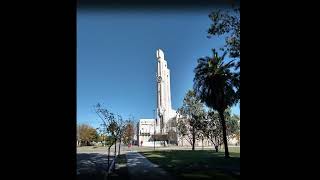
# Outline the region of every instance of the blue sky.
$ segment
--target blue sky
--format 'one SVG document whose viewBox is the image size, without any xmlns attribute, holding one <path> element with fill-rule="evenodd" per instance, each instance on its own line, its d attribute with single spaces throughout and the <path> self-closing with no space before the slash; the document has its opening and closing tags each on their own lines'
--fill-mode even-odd
<svg viewBox="0 0 320 180">
<path fill-rule="evenodd" d="M 100 102 L 112 112 L 121 114 L 123 117 L 127 117 L 131 114 L 137 119 L 154 117 L 153 111 L 156 105 L 156 49 L 160 48 L 164 51 L 168 66 L 171 72 L 171 86 L 172 106 L 175 110 L 182 105 L 183 98 L 188 89 L 192 88 L 194 75 L 193 71 L 199 57 L 207 56 L 211 56 L 211 48 L 219 48 L 223 46 L 224 38 L 214 38 L 208 39 L 206 31 L 209 27 L 210 23 L 208 16 L 210 9 L 206 10 L 189 12 L 173 11 L 159 12 L 117 11 L 91 12 L 78 10 L 77 17 L 77 119 L 78 123 L 87 123 L 97 127 L 101 122 L 98 117 L 94 112 L 92 106 Z M 240 114 L 238 105 L 232 109 L 234 113 Z"/>
</svg>

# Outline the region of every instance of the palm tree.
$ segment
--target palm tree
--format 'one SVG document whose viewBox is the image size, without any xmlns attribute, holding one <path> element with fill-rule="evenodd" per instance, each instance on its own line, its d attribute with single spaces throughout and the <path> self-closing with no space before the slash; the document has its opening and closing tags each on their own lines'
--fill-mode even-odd
<svg viewBox="0 0 320 180">
<path fill-rule="evenodd" d="M 194 90 L 201 100 L 209 107 L 217 111 L 219 115 L 221 122 L 223 133 L 223 138 L 225 150 L 225 157 L 228 158 L 229 154 L 227 142 L 226 127 L 226 123 L 224 115 L 225 110 L 238 102 L 240 98 L 240 93 L 238 92 L 240 81 L 239 75 L 235 72 L 231 72 L 231 69 L 235 67 L 235 63 L 233 61 L 227 62 L 224 61 L 224 58 L 227 53 L 225 52 L 222 56 L 218 56 L 218 53 L 213 48 L 213 57 L 207 57 L 198 59 L 198 64 L 194 71 L 195 72 L 194 83 Z"/>
</svg>

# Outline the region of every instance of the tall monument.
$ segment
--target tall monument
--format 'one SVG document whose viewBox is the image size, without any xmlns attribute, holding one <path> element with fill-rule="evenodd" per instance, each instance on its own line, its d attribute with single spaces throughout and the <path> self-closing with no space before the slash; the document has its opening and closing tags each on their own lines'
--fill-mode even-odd
<svg viewBox="0 0 320 180">
<path fill-rule="evenodd" d="M 175 121 L 178 115 L 175 110 L 172 109 L 171 102 L 170 79 L 170 71 L 168 67 L 167 61 L 165 60 L 164 53 L 160 48 L 156 52 L 157 68 L 156 81 L 157 86 L 156 91 L 157 98 L 156 119 L 140 119 L 138 125 L 137 140 L 140 146 L 160 146 L 161 143 L 163 143 L 162 140 L 152 139 L 152 135 L 156 134 L 160 134 L 164 135 L 171 131 L 175 128 L 170 126 L 171 123 L 167 123 L 171 120 Z M 171 142 L 168 141 L 168 143 L 173 143 Z"/>
<path fill-rule="evenodd" d="M 172 109 L 171 105 L 171 101 L 170 80 L 170 70 L 169 70 L 167 65 L 167 61 L 165 60 L 164 53 L 161 49 L 156 50 L 157 66 L 157 120 L 156 118 L 157 133 L 165 133 L 166 126 L 168 121 L 172 118 L 176 116 L 176 111 Z"/>
<path fill-rule="evenodd" d="M 157 91 L 156 95 L 157 103 L 156 114 L 156 118 L 142 119 L 139 120 L 137 131 L 137 141 L 139 145 L 152 147 L 165 145 L 167 144 L 185 145 L 189 146 L 188 141 L 184 138 L 178 136 L 177 131 L 177 120 L 184 117 L 172 108 L 171 103 L 170 77 L 170 71 L 168 67 L 167 61 L 165 59 L 164 53 L 160 48 L 156 52 L 157 71 L 155 80 L 157 85 L 156 90 Z M 208 138 L 200 141 L 196 140 L 196 146 L 204 145 L 207 146 L 211 146 L 213 145 Z M 153 136 L 161 134 L 165 136 Z M 161 137 L 161 140 L 156 138 Z M 166 141 L 162 139 L 167 138 Z M 174 121 L 176 123 L 170 123 Z"/>
</svg>

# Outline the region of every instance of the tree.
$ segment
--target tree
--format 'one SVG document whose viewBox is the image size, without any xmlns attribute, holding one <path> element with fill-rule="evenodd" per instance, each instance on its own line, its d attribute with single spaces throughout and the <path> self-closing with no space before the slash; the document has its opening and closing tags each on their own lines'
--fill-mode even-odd
<svg viewBox="0 0 320 180">
<path fill-rule="evenodd" d="M 201 125 L 205 115 L 204 106 L 196 96 L 195 92 L 191 90 L 189 90 L 186 95 L 184 99 L 182 107 L 178 109 L 179 114 L 181 114 L 183 118 L 185 126 L 187 130 L 187 134 L 188 139 L 187 139 L 192 146 L 192 150 L 196 149 L 195 148 L 195 143 L 198 136 L 198 133 L 200 133 Z"/>
<path fill-rule="evenodd" d="M 227 130 L 226 129 L 227 133 L 227 137 L 228 139 L 233 138 L 237 138 L 238 142 L 240 138 L 240 120 L 239 116 L 235 115 L 233 115 L 229 117 L 226 122 Z"/>
<path fill-rule="evenodd" d="M 100 133 L 98 137 L 98 142 L 101 142 L 102 146 L 104 146 L 104 142 L 106 138 L 105 134 Z"/>
<path fill-rule="evenodd" d="M 95 142 L 98 142 L 100 138 L 99 135 L 98 131 L 96 130 L 98 129 L 94 129 L 94 135 L 92 140 Z"/>
<path fill-rule="evenodd" d="M 78 146 L 82 145 L 80 143 L 80 136 L 79 129 L 79 125 L 77 125 L 77 146 Z"/>
<path fill-rule="evenodd" d="M 133 121 L 129 121 L 131 120 L 127 121 L 124 131 L 123 136 L 123 143 L 127 145 L 131 143 L 133 139 L 135 131 L 134 133 L 134 125 Z"/>
<path fill-rule="evenodd" d="M 177 128 L 177 132 L 179 136 L 182 140 L 182 147 L 183 145 L 183 140 L 186 135 L 187 135 L 188 131 L 186 124 L 184 120 L 185 119 L 180 118 L 178 119 Z"/>
<path fill-rule="evenodd" d="M 108 148 L 108 157 L 107 155 L 108 162 L 107 160 L 108 164 L 108 168 L 110 164 L 110 162 L 109 164 L 110 154 L 110 150 L 113 144 L 114 145 L 115 144 L 115 140 L 114 136 L 108 135 L 110 136 L 106 136 L 105 143 Z"/>
<path fill-rule="evenodd" d="M 118 151 L 118 155 L 120 155 L 121 150 L 120 149 L 121 142 L 123 138 L 123 135 L 125 128 L 126 125 L 121 115 L 118 115 L 117 123 L 118 127 L 117 132 L 117 137 L 119 141 Z"/>
<path fill-rule="evenodd" d="M 116 155 L 116 150 L 117 130 L 117 125 L 115 117 L 113 113 L 111 113 L 106 109 L 101 107 L 100 103 L 99 103 L 95 106 L 94 107 L 95 111 L 102 121 L 101 128 L 103 133 L 105 133 L 106 139 L 105 139 L 107 147 L 108 147 L 108 167 L 109 167 L 110 149 L 113 146 L 111 145 L 115 145 L 115 157 Z"/>
<path fill-rule="evenodd" d="M 174 117 L 175 118 L 171 118 L 167 121 L 166 125 L 166 129 L 168 140 L 168 144 L 177 143 L 177 131 L 176 133 L 177 125 L 176 118 Z"/>
<path fill-rule="evenodd" d="M 125 124 L 123 119 L 121 115 L 118 114 L 116 117 L 115 114 L 108 111 L 108 110 L 101 107 L 100 103 L 99 103 L 95 106 L 94 107 L 96 112 L 98 116 L 99 116 L 103 123 L 103 127 L 106 129 L 106 133 L 110 135 L 114 141 L 115 149 L 114 153 L 116 158 L 117 154 L 116 146 L 117 141 L 119 141 L 118 155 L 120 155 L 120 152 L 121 142 L 124 130 Z M 109 148 L 112 146 L 111 144 Z"/>
<path fill-rule="evenodd" d="M 237 60 L 237 62 L 235 70 L 240 70 L 240 8 L 238 8 L 234 7 L 233 11 L 227 10 L 220 10 L 214 11 L 208 15 L 212 23 L 208 31 L 208 38 L 210 38 L 214 36 L 218 36 L 225 35 L 225 44 L 226 52 L 230 55 L 228 56 Z M 237 95 L 240 100 L 240 71 L 238 71 L 233 74 L 235 74 L 234 83 L 237 89 L 238 89 L 237 94 Z M 223 52 L 225 49 L 221 48 Z"/>
<path fill-rule="evenodd" d="M 201 130 L 202 130 L 204 136 L 210 140 L 213 145 L 217 153 L 218 151 L 218 147 L 222 145 L 223 141 L 222 128 L 220 118 L 218 113 L 211 110 L 210 110 L 207 117 L 206 122 Z M 235 115 L 230 116 L 231 112 L 231 108 L 227 108 L 224 114 L 226 122 L 227 139 L 233 138 L 237 138 L 238 140 L 238 135 L 240 131 L 239 120 L 239 116 Z"/>
<path fill-rule="evenodd" d="M 240 145 L 240 128 L 235 134 L 235 138 L 237 139 L 237 144 Z"/>
<path fill-rule="evenodd" d="M 200 129 L 199 133 L 197 133 L 197 139 L 200 139 L 201 141 L 202 147 L 202 151 L 204 147 L 204 146 L 203 142 L 205 138 L 206 137 L 204 132 L 203 129 L 206 128 L 206 124 L 205 123 L 201 123 L 199 130 Z"/>
<path fill-rule="evenodd" d="M 177 142 L 177 134 L 175 130 L 171 129 L 169 129 L 167 134 L 168 140 L 169 141 L 168 144 L 175 143 Z"/>
<path fill-rule="evenodd" d="M 108 132 L 110 132 L 112 137 L 114 140 L 115 145 L 115 149 L 114 154 L 116 158 L 116 143 L 119 137 L 119 126 L 117 121 L 116 118 L 115 118 L 113 113 L 109 113 L 111 114 L 110 122 L 107 128 Z"/>
<path fill-rule="evenodd" d="M 231 70 L 235 65 L 233 61 L 225 63 L 224 59 L 226 52 L 221 56 L 218 56 L 218 53 L 213 48 L 213 57 L 207 57 L 198 59 L 198 63 L 194 71 L 195 72 L 194 83 L 194 90 L 199 98 L 209 107 L 217 111 L 218 111 L 220 119 L 223 132 L 223 138 L 225 150 L 225 157 L 228 158 L 229 154 L 227 141 L 226 126 L 226 122 L 224 116 L 225 110 L 238 102 L 240 98 L 237 93 L 237 85 L 234 84 L 237 82 L 235 73 L 231 72 Z"/>
<path fill-rule="evenodd" d="M 214 147 L 217 153 L 218 151 L 218 147 L 222 144 L 223 140 L 222 135 L 222 131 L 220 123 L 219 115 L 213 111 L 209 111 L 208 114 L 206 121 L 206 123 L 204 123 L 204 125 L 202 129 L 204 136 L 208 138 L 214 146 Z"/>
<path fill-rule="evenodd" d="M 99 131 L 99 135 L 98 142 L 101 142 L 102 146 L 105 146 L 106 144 L 106 139 L 107 137 L 106 136 L 107 132 L 106 134 L 106 129 L 103 124 L 100 124 L 100 127 L 96 129 Z"/>
<path fill-rule="evenodd" d="M 232 13 L 228 10 L 220 10 L 214 11 L 208 15 L 212 23 L 208 31 L 208 38 L 210 38 L 214 36 L 219 36 L 224 35 L 226 36 L 225 40 L 225 44 L 224 46 L 229 54 L 230 58 L 236 58 L 239 60 L 236 67 L 240 67 L 240 8 L 234 8 Z M 224 48 L 221 49 L 224 51 Z"/>
<path fill-rule="evenodd" d="M 83 144 L 87 145 L 91 145 L 89 144 L 93 141 L 96 141 L 97 139 L 97 134 L 96 129 L 95 129 L 89 125 L 85 124 L 80 124 L 82 125 L 78 125 L 78 135 L 82 146 Z"/>
<path fill-rule="evenodd" d="M 236 133 L 240 130 L 240 126 L 239 122 L 240 120 L 239 116 L 238 116 L 234 114 L 231 117 L 231 108 L 229 108 L 225 110 L 224 115 L 226 123 L 226 126 L 227 138 L 229 142 L 229 139 L 234 138 Z"/>
</svg>

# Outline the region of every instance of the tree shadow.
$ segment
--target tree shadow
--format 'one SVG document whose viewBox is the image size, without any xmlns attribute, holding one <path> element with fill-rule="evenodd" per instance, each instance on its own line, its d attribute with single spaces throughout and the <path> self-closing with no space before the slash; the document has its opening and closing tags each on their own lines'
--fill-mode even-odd
<svg viewBox="0 0 320 180">
<path fill-rule="evenodd" d="M 127 163 L 130 175 L 132 176 L 129 176 L 133 179 L 146 180 L 164 180 L 162 179 L 170 180 L 172 179 L 170 175 L 169 175 L 161 168 L 158 167 L 160 166 L 151 162 L 145 157 L 141 155 L 138 155 L 134 153 L 133 154 L 129 153 L 127 153 Z"/>
<path fill-rule="evenodd" d="M 78 153 L 77 156 L 77 170 L 78 176 L 77 174 L 77 179 L 81 180 L 92 179 L 103 179 L 107 170 L 108 170 L 108 159 L 106 154 L 94 153 Z M 110 156 L 110 157 L 109 161 L 110 165 L 113 159 L 113 156 Z"/>
<path fill-rule="evenodd" d="M 127 164 L 129 167 L 133 167 L 133 169 L 136 165 L 138 168 L 139 164 L 144 164 L 144 163 L 146 160 L 147 159 L 143 156 L 136 156 L 134 158 L 130 156 L 134 156 L 133 154 L 128 153 L 127 155 L 128 159 L 127 160 Z"/>
<path fill-rule="evenodd" d="M 119 156 L 118 155 L 116 162 L 116 167 L 114 171 L 106 178 L 109 180 L 126 180 L 130 179 L 127 166 L 126 155 L 124 154 Z"/>
<path fill-rule="evenodd" d="M 159 164 L 160 167 L 164 169 L 178 178 L 201 178 L 216 177 L 220 172 L 221 176 L 236 177 L 236 180 L 240 178 L 240 170 L 240 157 L 231 157 L 228 159 L 225 158 L 223 152 L 216 152 L 208 150 L 197 150 L 193 151 L 187 150 L 166 150 L 168 151 L 142 152 L 152 163 Z"/>
</svg>

